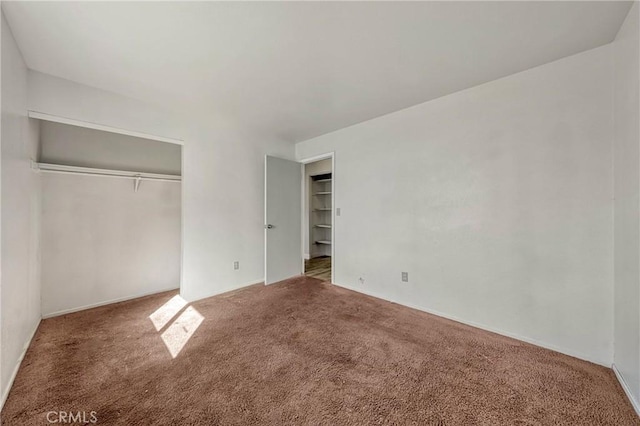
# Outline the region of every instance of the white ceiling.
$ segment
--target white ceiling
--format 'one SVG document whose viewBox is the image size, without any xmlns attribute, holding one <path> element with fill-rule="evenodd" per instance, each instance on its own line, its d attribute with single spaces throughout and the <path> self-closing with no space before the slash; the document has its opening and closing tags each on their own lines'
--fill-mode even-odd
<svg viewBox="0 0 640 426">
<path fill-rule="evenodd" d="M 613 40 L 631 4 L 627 2 L 318 2 L 284 3 L 130 2 L 2 2 L 2 7 L 28 66 L 34 70 L 185 111 L 215 112 L 231 116 L 293 142 L 306 139 L 608 43 Z"/>
</svg>

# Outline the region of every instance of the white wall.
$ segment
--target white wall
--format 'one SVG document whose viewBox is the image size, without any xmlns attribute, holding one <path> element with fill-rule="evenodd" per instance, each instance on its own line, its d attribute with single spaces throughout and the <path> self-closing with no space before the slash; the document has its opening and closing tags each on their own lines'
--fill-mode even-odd
<svg viewBox="0 0 640 426">
<path fill-rule="evenodd" d="M 640 402 L 640 150 L 640 112 L 639 108 L 640 72 L 640 40 L 639 35 L 640 7 L 636 1 L 629 13 L 613 44 L 615 76 L 614 107 L 615 114 L 614 175 L 614 240 L 615 276 L 614 362 L 635 402 Z"/>
<path fill-rule="evenodd" d="M 186 139 L 183 151 L 183 200 L 184 240 L 182 294 L 185 299 L 193 300 L 209 296 L 264 280 L 264 158 L 265 154 L 291 159 L 294 155 L 294 146 L 287 142 L 268 139 L 252 131 L 223 123 L 205 124 L 203 119 L 199 124 L 195 123 Z M 233 270 L 233 261 L 240 261 L 240 270 Z"/>
<path fill-rule="evenodd" d="M 330 255 L 331 251 L 331 246 L 323 246 L 319 247 L 316 245 L 311 243 L 309 238 L 314 232 L 310 224 L 310 210 L 313 203 L 311 176 L 327 173 L 331 173 L 332 169 L 332 159 L 324 159 L 316 162 L 305 164 L 305 174 L 306 196 L 306 200 L 303 211 L 303 239 L 304 255 L 306 259 L 319 255 Z"/>
<path fill-rule="evenodd" d="M 181 146 L 173 143 L 167 143 L 98 130 L 46 121 L 41 121 L 40 141 L 41 145 L 40 161 L 46 163 L 73 165 L 74 166 L 179 175 L 181 171 Z"/>
<path fill-rule="evenodd" d="M 184 132 L 179 118 L 169 110 L 117 94 L 38 72 L 29 69 L 28 76 L 28 106 L 29 110 L 65 118 L 137 132 L 164 137 L 180 139 Z"/>
<path fill-rule="evenodd" d="M 336 284 L 444 315 L 606 365 L 612 362 L 613 297 L 612 216 L 612 73 L 611 46 L 604 46 L 297 144 L 296 157 L 305 158 L 335 150 L 335 208 L 342 208 L 335 225 Z M 409 272 L 409 283 L 401 283 L 401 271 Z"/>
<path fill-rule="evenodd" d="M 40 112 L 98 124 L 184 140 L 183 151 L 182 215 L 183 247 L 181 293 L 186 299 L 193 300 L 209 296 L 264 280 L 264 154 L 286 158 L 294 158 L 294 147 L 290 143 L 275 139 L 267 139 L 262 133 L 238 124 L 223 117 L 207 115 L 196 111 L 178 114 L 116 94 L 89 87 L 43 74 L 30 72 L 29 108 Z M 234 270 L 232 263 L 240 260 L 240 270 Z"/>
<path fill-rule="evenodd" d="M 138 192 L 134 192 L 133 180 L 127 179 L 48 173 L 42 173 L 42 314 L 47 316 L 115 301 L 178 288 L 180 280 L 181 242 L 180 227 L 181 184 L 173 182 L 142 181 Z"/>
<path fill-rule="evenodd" d="M 38 174 L 32 171 L 30 162 L 37 157 L 38 137 L 38 123 L 27 118 L 27 69 L 3 15 L 1 19 L 2 35 L 2 65 L 1 167 L 1 203 L 2 208 L 1 223 L 1 267 L 0 298 L 1 302 L 0 385 L 1 397 L 0 406 L 3 404 L 25 350 L 40 320 L 39 253 L 39 236 L 38 227 L 40 203 Z"/>
</svg>

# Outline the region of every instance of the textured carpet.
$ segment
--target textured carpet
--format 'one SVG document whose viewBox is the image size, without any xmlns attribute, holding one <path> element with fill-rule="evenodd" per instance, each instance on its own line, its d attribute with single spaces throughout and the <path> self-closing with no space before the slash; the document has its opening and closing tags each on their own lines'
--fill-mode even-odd
<svg viewBox="0 0 640 426">
<path fill-rule="evenodd" d="M 47 411 L 95 411 L 99 424 L 145 425 L 254 424 L 359 425 L 384 424 L 481 425 L 640 425 L 636 415 L 610 369 L 484 331 L 303 277 L 266 287 L 260 285 L 182 306 L 172 292 L 43 320 L 20 370 L 2 414 L 4 425 L 46 425 Z M 180 352 L 178 343 L 181 337 L 191 336 Z"/>
</svg>

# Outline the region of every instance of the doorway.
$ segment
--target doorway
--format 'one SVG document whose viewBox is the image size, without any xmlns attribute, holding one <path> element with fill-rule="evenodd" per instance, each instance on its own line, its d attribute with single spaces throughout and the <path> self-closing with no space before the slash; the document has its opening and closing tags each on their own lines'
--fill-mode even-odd
<svg viewBox="0 0 640 426">
<path fill-rule="evenodd" d="M 339 209 L 334 210 L 335 192 L 335 158 L 333 152 L 300 161 L 296 161 L 265 155 L 265 284 L 270 284 L 305 274 L 333 283 L 335 278 L 335 217 Z"/>
<path fill-rule="evenodd" d="M 304 260 L 304 275 L 328 282 L 332 282 L 333 208 L 333 169 L 332 158 L 326 158 L 316 161 L 306 163 L 304 167 L 304 183 L 303 236 Z"/>
</svg>

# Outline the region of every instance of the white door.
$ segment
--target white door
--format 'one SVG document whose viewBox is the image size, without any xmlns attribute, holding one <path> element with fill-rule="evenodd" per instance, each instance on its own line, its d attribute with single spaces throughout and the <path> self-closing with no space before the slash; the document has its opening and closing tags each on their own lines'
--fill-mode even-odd
<svg viewBox="0 0 640 426">
<path fill-rule="evenodd" d="M 292 161 L 266 155 L 265 163 L 265 284 L 269 284 L 302 274 L 301 214 L 301 198 L 302 164 Z"/>
</svg>

